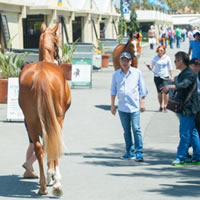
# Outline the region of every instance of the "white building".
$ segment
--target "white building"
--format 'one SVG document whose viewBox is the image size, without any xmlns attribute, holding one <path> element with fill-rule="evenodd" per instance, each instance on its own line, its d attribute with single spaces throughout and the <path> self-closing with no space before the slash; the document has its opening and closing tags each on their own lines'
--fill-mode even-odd
<svg viewBox="0 0 200 200">
<path fill-rule="evenodd" d="M 196 26 L 200 27 L 200 14 L 179 14 L 175 15 L 172 15 L 173 22 L 174 26 L 177 26 L 185 28 L 192 26 Z"/>
<path fill-rule="evenodd" d="M 117 32 L 117 25 L 120 16 L 117 12 L 111 0 L 42 0 L 0 0 L 1 27 L 0 38 L 1 47 L 5 46 L 9 38 L 13 38 L 12 47 L 20 49 L 27 48 L 38 48 L 40 29 L 40 25 L 44 20 L 49 27 L 53 26 L 57 21 L 61 21 L 60 32 L 64 43 L 67 39 L 70 42 L 74 41 L 79 38 L 79 42 L 95 42 L 97 38 L 105 37 L 106 38 L 116 38 Z M 6 24 L 8 24 L 8 28 L 6 28 Z"/>
<path fill-rule="evenodd" d="M 154 10 L 137 10 L 136 12 L 138 21 L 139 21 L 142 32 L 147 33 L 151 25 L 153 25 L 155 28 L 157 35 L 159 35 L 159 31 L 161 27 L 165 28 L 174 26 L 173 25 L 173 20 L 171 16 L 171 15 L 158 11 Z"/>
<path fill-rule="evenodd" d="M 64 43 L 67 39 L 70 43 L 77 39 L 81 42 L 95 43 L 97 39 L 101 38 L 112 39 L 116 39 L 118 30 L 118 23 L 120 18 L 120 14 L 116 10 L 112 0 L 8 0 L 0 0 L 0 9 L 1 21 L 0 32 L 0 40 L 1 48 L 4 48 L 9 39 L 14 37 L 12 44 L 12 47 L 17 49 L 30 48 L 38 48 L 40 32 L 40 25 L 44 20 L 49 27 L 53 26 L 57 21 L 61 21 L 60 34 Z M 157 34 L 161 26 L 167 27 L 175 25 L 200 25 L 199 15 L 196 14 L 192 15 L 169 15 L 158 11 L 150 10 L 136 10 L 137 18 L 140 23 L 141 30 L 147 33 L 150 26 L 154 24 Z M 8 28 L 5 27 L 7 23 Z"/>
</svg>

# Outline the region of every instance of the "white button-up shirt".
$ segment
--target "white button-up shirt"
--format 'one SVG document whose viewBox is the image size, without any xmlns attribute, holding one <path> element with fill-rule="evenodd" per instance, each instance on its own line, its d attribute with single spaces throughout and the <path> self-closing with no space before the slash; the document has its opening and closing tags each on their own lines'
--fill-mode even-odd
<svg viewBox="0 0 200 200">
<path fill-rule="evenodd" d="M 126 112 L 130 113 L 135 112 L 140 110 L 140 97 L 145 97 L 148 93 L 140 70 L 132 67 L 130 67 L 130 68 L 127 74 L 126 74 L 120 69 L 119 69 L 113 73 L 111 89 L 111 96 L 117 96 L 118 100 L 118 110 L 123 111 L 121 112 Z"/>
<path fill-rule="evenodd" d="M 161 57 L 160 58 L 157 54 L 153 59 L 151 64 L 153 69 L 154 75 L 154 76 L 159 77 L 165 79 L 167 77 L 169 77 L 169 71 L 172 71 L 173 69 L 173 68 L 170 57 L 166 55 L 164 55 Z"/>
</svg>

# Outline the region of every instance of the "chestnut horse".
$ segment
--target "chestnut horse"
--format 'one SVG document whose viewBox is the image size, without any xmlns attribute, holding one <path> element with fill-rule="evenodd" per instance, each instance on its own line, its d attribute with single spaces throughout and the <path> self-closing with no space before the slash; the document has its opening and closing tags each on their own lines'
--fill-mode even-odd
<svg viewBox="0 0 200 200">
<path fill-rule="evenodd" d="M 62 147 L 63 141 L 61 135 L 65 113 L 69 107 L 71 102 L 71 95 L 69 86 L 60 67 L 53 62 L 58 56 L 58 38 L 56 32 L 59 26 L 58 22 L 53 29 L 47 29 L 44 23 L 41 26 L 41 32 L 39 50 L 39 62 L 32 63 L 25 66 L 22 70 L 19 77 L 19 104 L 22 110 L 26 120 L 29 134 L 34 144 L 35 152 L 39 164 L 40 174 L 40 183 L 39 194 L 43 195 L 47 194 L 47 184 L 53 184 L 53 193 L 58 196 L 62 194 L 61 185 L 60 181 L 61 177 L 58 166 L 58 159 L 62 154 Z M 48 168 L 47 173 L 47 179 L 46 181 L 43 164 L 44 153 L 47 153 Z M 40 137 L 43 141 L 43 144 L 40 143 Z"/>
<path fill-rule="evenodd" d="M 117 46 L 116 47 L 113 52 L 113 65 L 115 70 L 116 70 L 120 68 L 120 63 L 119 58 L 120 60 L 120 54 L 125 51 L 130 53 L 132 57 L 132 63 L 131 65 L 136 68 L 138 67 L 138 56 L 139 56 L 141 52 L 138 39 L 132 36 L 134 35 L 130 34 L 130 37 L 127 43 L 128 44 L 120 44 Z"/>
</svg>

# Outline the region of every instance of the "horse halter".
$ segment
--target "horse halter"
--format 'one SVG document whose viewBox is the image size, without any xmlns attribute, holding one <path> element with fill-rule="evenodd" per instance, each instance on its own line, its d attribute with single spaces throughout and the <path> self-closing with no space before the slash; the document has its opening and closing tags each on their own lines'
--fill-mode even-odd
<svg viewBox="0 0 200 200">
<path fill-rule="evenodd" d="M 126 45 L 125 44 L 124 50 L 130 53 L 132 57 L 133 58 L 137 58 L 138 55 L 137 50 L 137 41 L 131 38 L 130 38 Z"/>
</svg>

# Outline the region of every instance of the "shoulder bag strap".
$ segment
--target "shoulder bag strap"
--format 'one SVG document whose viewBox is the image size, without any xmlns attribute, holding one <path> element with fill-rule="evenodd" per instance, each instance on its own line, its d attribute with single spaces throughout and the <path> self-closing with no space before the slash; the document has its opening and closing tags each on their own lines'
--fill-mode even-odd
<svg viewBox="0 0 200 200">
<path fill-rule="evenodd" d="M 192 89 L 189 93 L 187 97 L 184 102 L 184 104 L 190 99 L 193 93 L 196 88 L 197 84 L 196 85 L 196 80 Z"/>
</svg>

